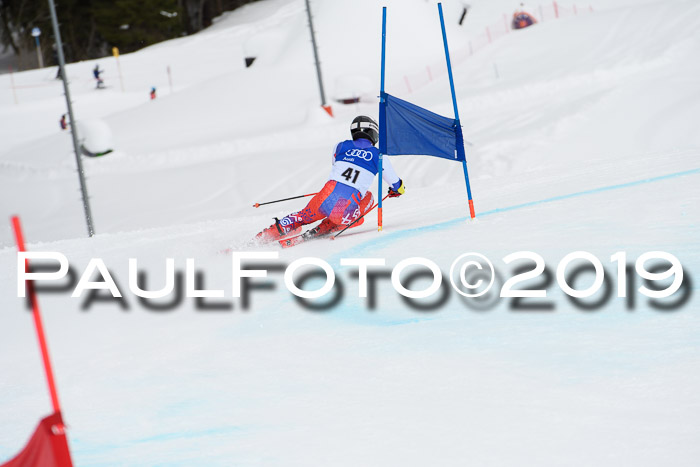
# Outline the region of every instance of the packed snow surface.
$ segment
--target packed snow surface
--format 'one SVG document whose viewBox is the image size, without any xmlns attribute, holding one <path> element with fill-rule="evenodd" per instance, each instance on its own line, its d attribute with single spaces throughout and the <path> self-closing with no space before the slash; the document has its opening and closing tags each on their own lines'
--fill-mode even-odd
<svg viewBox="0 0 700 467">
<path fill-rule="evenodd" d="M 396 157 L 391 160 L 407 187 L 405 196 L 384 202 L 384 231 L 377 232 L 375 215 L 334 241 L 320 240 L 290 249 L 246 245 L 251 237 L 278 217 L 305 206 L 306 199 L 251 208 L 254 203 L 316 192 L 327 178 L 334 144 L 349 137 L 349 123 L 356 114 L 378 115 L 382 4 L 369 0 L 311 1 L 325 89 L 334 117 L 322 111 L 303 0 L 263 0 L 222 16 L 206 31 L 114 58 L 72 64 L 67 67 L 76 119 L 86 129 L 94 121 L 115 152 L 83 161 L 96 235 L 88 239 L 70 133 L 57 125 L 67 108 L 55 68 L 0 75 L 0 237 L 0 461 L 11 458 L 25 444 L 38 420 L 51 411 L 31 317 L 17 293 L 17 259 L 9 217 L 20 214 L 29 250 L 64 253 L 77 281 L 92 258 L 102 258 L 123 295 L 122 302 L 71 298 L 72 287 L 39 296 L 74 463 L 78 466 L 536 465 L 541 466 L 700 466 L 700 325 L 697 294 L 700 266 L 700 5 L 697 1 L 592 0 L 590 4 L 559 3 L 559 20 L 550 5 L 524 4 L 540 21 L 534 27 L 505 33 L 505 25 L 519 1 L 474 0 L 462 26 L 463 1 L 445 0 L 444 7 L 458 108 L 467 146 L 468 169 L 477 217 L 470 220 L 462 165 L 430 157 Z M 386 91 L 448 117 L 454 116 L 436 3 L 431 0 L 387 0 Z M 532 260 L 503 261 L 506 256 L 523 250 L 542 256 L 548 271 L 513 288 L 546 289 L 546 298 L 510 299 L 465 300 L 447 284 L 445 301 L 425 312 L 411 308 L 394 289 L 388 274 L 402 260 L 420 256 L 437 264 L 447 277 L 453 261 L 465 253 L 479 253 L 493 261 L 501 286 L 519 266 L 534 268 Z M 273 287 L 252 290 L 248 310 L 232 296 L 232 253 L 278 252 L 278 266 L 307 256 L 329 262 L 345 292 L 337 304 L 324 311 L 307 310 L 288 292 L 279 269 L 250 283 Z M 136 258 L 153 291 L 164 285 L 166 257 L 184 277 L 188 257 L 202 274 L 199 288 L 224 290 L 224 298 L 186 299 L 159 311 L 147 307 L 129 290 L 129 258 Z M 557 266 L 568 253 L 586 250 L 604 265 L 606 281 L 599 293 L 574 305 L 556 280 Z M 636 289 L 645 284 L 633 264 L 646 252 L 666 252 L 678 258 L 684 273 L 683 288 L 667 299 L 650 300 Z M 382 258 L 386 263 L 372 299 L 358 297 L 358 269 L 340 264 L 342 258 Z M 628 297 L 621 297 L 617 252 L 626 254 Z M 97 90 L 90 70 L 99 63 L 107 88 Z M 590 271 L 571 284 L 582 290 L 595 282 Z M 408 288 L 425 289 L 431 281 L 423 277 Z M 358 103 L 343 106 L 333 99 L 360 98 Z M 248 69 L 244 57 L 257 57 Z"/>
</svg>

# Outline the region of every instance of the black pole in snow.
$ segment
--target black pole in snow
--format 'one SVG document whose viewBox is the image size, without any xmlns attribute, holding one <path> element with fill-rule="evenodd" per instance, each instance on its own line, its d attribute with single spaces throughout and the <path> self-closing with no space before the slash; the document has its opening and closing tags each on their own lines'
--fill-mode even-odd
<svg viewBox="0 0 700 467">
<path fill-rule="evenodd" d="M 308 19 L 311 36 L 313 50 L 320 92 L 322 106 L 325 107 L 326 105 L 326 101 L 323 84 L 320 65 L 315 36 L 312 20 L 312 17 L 310 9 L 309 0 L 305 0 Z"/>
<path fill-rule="evenodd" d="M 76 121 L 74 117 L 71 100 L 68 82 L 65 70 L 65 62 L 62 43 L 60 33 L 55 7 L 54 0 L 48 0 L 49 4 L 54 34 L 57 47 L 57 52 L 59 64 L 59 70 L 64 89 L 65 96 L 70 120 L 73 143 L 79 177 L 81 191 L 85 215 L 89 237 L 95 235 L 88 198 L 87 188 L 84 176 L 76 125 Z"/>
</svg>

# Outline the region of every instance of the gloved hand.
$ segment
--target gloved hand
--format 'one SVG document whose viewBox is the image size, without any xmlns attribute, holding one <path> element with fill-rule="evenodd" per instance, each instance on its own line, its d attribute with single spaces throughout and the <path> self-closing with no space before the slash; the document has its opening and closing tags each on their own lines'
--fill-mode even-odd
<svg viewBox="0 0 700 467">
<path fill-rule="evenodd" d="M 401 178 L 397 184 L 394 184 L 399 186 L 395 190 L 394 186 L 389 187 L 388 192 L 388 196 L 391 198 L 396 198 L 404 194 L 405 190 L 405 186 Z"/>
</svg>

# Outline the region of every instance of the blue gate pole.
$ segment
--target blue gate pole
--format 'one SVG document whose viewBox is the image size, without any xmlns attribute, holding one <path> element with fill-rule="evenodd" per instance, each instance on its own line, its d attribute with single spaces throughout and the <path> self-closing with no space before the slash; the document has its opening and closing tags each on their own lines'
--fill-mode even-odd
<svg viewBox="0 0 700 467">
<path fill-rule="evenodd" d="M 461 132 L 457 103 L 450 59 L 446 33 L 442 8 L 442 4 L 438 2 L 438 7 L 442 33 L 446 59 L 451 92 L 455 117 L 458 128 Z M 475 218 L 475 214 L 472 197 L 469 180 L 466 161 L 466 154 L 462 160 L 463 164 L 463 168 L 468 196 L 468 200 L 471 218 Z M 464 152 L 463 142 L 461 142 L 462 146 L 462 151 Z"/>
<path fill-rule="evenodd" d="M 380 93 L 379 116 L 379 156 L 378 187 L 378 231 L 382 231 L 383 225 L 382 207 L 383 169 L 383 154 L 386 150 L 386 121 L 384 89 L 385 77 L 386 20 L 386 7 L 383 7 L 382 20 L 382 39 L 381 62 L 381 76 Z"/>
</svg>

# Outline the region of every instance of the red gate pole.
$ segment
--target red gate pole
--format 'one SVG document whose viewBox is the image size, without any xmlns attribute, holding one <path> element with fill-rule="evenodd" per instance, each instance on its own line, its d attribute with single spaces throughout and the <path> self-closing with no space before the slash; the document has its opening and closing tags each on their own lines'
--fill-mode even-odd
<svg viewBox="0 0 700 467">
<path fill-rule="evenodd" d="M 60 412 L 60 407 L 52 368 L 51 364 L 42 321 L 37 299 L 32 281 L 27 281 L 27 290 L 29 299 L 32 306 L 33 316 L 37 337 L 39 344 L 49 390 L 54 412 Z M 19 216 L 12 216 L 12 223 L 17 245 L 19 252 L 26 252 Z M 25 274 L 29 269 L 29 262 L 25 259 L 24 270 Z"/>
</svg>

